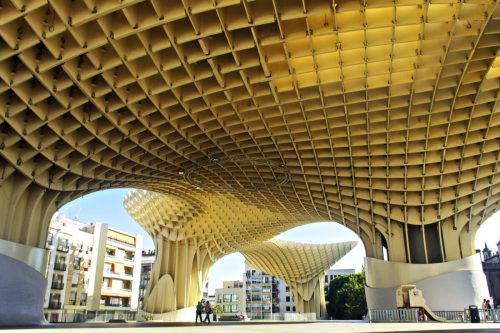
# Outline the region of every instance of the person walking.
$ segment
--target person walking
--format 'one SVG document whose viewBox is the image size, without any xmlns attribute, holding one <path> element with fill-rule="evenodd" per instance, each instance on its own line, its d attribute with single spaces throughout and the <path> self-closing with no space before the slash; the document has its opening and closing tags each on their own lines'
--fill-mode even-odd
<svg viewBox="0 0 500 333">
<path fill-rule="evenodd" d="M 203 306 L 201 302 L 200 300 L 196 306 L 196 319 L 195 323 L 197 324 L 198 322 L 198 318 L 200 319 L 200 323 L 203 323 L 202 314 Z"/>
<path fill-rule="evenodd" d="M 208 319 L 208 323 L 210 324 L 211 323 L 210 318 L 211 313 L 212 315 L 212 309 L 209 301 L 207 301 L 205 305 L 205 318 L 204 322 L 206 323 Z"/>
</svg>

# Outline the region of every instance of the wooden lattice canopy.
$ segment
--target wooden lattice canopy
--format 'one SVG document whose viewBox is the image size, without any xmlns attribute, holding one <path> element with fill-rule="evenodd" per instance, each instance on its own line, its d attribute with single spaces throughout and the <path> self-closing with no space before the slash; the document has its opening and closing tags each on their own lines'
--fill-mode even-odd
<svg viewBox="0 0 500 333">
<path fill-rule="evenodd" d="M 500 134 L 499 81 L 500 6 L 493 0 L 456 1 L 403 0 L 343 1 L 309 0 L 146 0 L 0 0 L 0 175 L 3 180 L 14 174 L 42 188 L 61 193 L 82 193 L 109 187 L 133 187 L 166 193 L 219 193 L 253 206 L 309 217 L 305 220 L 335 220 L 358 232 L 366 243 L 376 243 L 375 234 L 380 232 L 390 248 L 394 240 L 410 251 L 412 225 L 418 228 L 437 223 L 450 225 L 444 232 L 460 234 L 474 229 L 498 207 L 500 186 L 498 167 Z M 461 256 L 442 250 L 453 245 L 440 241 L 442 256 Z"/>
</svg>

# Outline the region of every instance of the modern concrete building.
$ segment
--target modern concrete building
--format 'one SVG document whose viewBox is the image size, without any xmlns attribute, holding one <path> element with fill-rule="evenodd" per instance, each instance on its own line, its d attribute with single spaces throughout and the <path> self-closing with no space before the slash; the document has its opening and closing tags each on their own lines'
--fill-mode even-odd
<svg viewBox="0 0 500 333">
<path fill-rule="evenodd" d="M 94 317 L 97 311 L 106 311 L 108 316 L 117 318 L 129 311 L 136 311 L 138 303 L 137 297 L 139 288 L 140 251 L 142 246 L 142 236 L 133 236 L 108 227 L 106 224 L 97 223 L 89 225 L 56 214 L 49 227 L 49 234 L 46 247 L 51 251 L 47 273 L 48 282 L 44 306 L 46 319 L 51 322 L 72 322 Z"/>
<path fill-rule="evenodd" d="M 0 290 L 6 291 L 0 302 L 0 325 L 42 323 L 43 293 L 37 288 L 45 283 L 46 252 L 45 244 L 50 218 L 59 207 L 84 194 L 108 188 L 133 187 L 155 192 L 130 195 L 125 204 L 155 239 L 159 254 L 157 284 L 178 294 L 154 311 L 188 308 L 200 294 L 203 283 L 181 284 L 180 271 L 205 277 L 212 262 L 223 255 L 258 244 L 294 226 L 320 221 L 338 222 L 357 233 L 366 250 L 367 298 L 369 308 L 395 308 L 393 293 L 401 284 L 416 283 L 431 309 L 460 309 L 471 304 L 479 304 L 487 291 L 479 256 L 474 256 L 476 230 L 499 208 L 499 91 L 500 65 L 498 31 L 500 18 L 498 1 L 360 1 L 356 0 L 252 1 L 86 1 L 32 1 L 2 0 L 0 34 L 0 266 L 10 268 L 0 282 Z M 11 301 L 19 292 L 31 296 Z M 11 307 L 22 309 L 12 316 Z"/>
<path fill-rule="evenodd" d="M 279 290 L 280 282 L 278 278 L 267 273 L 259 270 L 245 263 L 245 271 L 243 279 L 245 294 L 245 298 L 246 316 L 251 319 L 273 319 L 273 314 L 279 314 L 281 310 L 280 307 L 280 295 Z"/>
<path fill-rule="evenodd" d="M 244 282 L 240 281 L 223 281 L 223 285 L 222 288 L 215 288 L 215 304 L 219 305 L 222 307 L 225 316 L 233 316 L 242 314 L 246 316 L 246 296 L 247 298 Z"/>
</svg>

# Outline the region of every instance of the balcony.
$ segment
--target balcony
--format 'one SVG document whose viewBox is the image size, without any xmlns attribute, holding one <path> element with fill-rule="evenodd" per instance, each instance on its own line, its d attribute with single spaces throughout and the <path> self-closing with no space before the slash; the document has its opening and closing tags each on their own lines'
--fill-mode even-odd
<svg viewBox="0 0 500 333">
<path fill-rule="evenodd" d="M 53 281 L 51 285 L 51 289 L 60 290 L 64 289 L 64 284 L 63 282 Z"/>
<path fill-rule="evenodd" d="M 61 309 L 62 305 L 63 304 L 59 301 L 49 301 L 48 308 L 51 309 Z"/>
<path fill-rule="evenodd" d="M 66 245 L 59 244 L 57 247 L 57 251 L 63 252 L 64 253 L 68 253 L 69 251 L 69 247 L 70 246 Z"/>
<path fill-rule="evenodd" d="M 57 263 L 57 261 L 54 265 L 54 270 L 62 271 L 66 271 L 67 267 L 68 266 L 64 263 Z"/>
</svg>

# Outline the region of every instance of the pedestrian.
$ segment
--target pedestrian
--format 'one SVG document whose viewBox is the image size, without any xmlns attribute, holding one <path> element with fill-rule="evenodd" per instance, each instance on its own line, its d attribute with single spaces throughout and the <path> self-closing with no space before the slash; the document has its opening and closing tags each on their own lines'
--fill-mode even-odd
<svg viewBox="0 0 500 333">
<path fill-rule="evenodd" d="M 196 323 L 195 321 L 196 325 L 198 321 L 198 317 L 200 319 L 200 323 L 202 323 L 203 322 L 202 315 L 203 306 L 200 300 L 196 306 Z"/>
<path fill-rule="evenodd" d="M 211 323 L 210 318 L 211 313 L 212 315 L 212 309 L 209 301 L 207 301 L 205 307 L 205 318 L 204 322 L 207 322 L 207 319 L 209 324 Z"/>
</svg>

